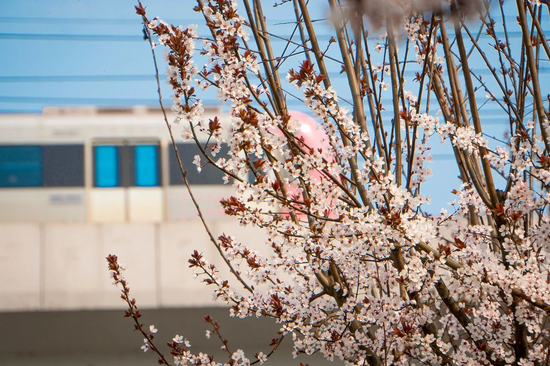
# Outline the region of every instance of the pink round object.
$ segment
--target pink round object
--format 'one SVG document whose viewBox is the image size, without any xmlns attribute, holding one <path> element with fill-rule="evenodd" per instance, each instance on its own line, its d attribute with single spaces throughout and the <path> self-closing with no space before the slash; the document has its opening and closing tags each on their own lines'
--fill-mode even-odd
<svg viewBox="0 0 550 366">
<path fill-rule="evenodd" d="M 299 139 L 303 140 L 305 146 L 301 146 L 307 153 L 309 149 L 317 150 L 322 149 L 322 154 L 325 159 L 329 161 L 333 161 L 333 159 L 330 148 L 329 139 L 325 132 L 319 126 L 315 119 L 305 113 L 294 111 L 289 111 L 289 113 L 291 120 L 298 122 L 298 129 L 295 133 L 295 136 Z M 309 179 L 319 180 L 326 179 L 320 171 L 309 171 Z M 297 195 L 301 197 L 301 193 L 293 187 L 287 187 L 287 192 L 291 195 Z M 329 213 L 328 216 L 333 217 L 334 213 Z M 298 214 L 299 218 L 303 216 L 302 214 Z"/>
<path fill-rule="evenodd" d="M 298 121 L 299 127 L 296 135 L 299 138 L 303 138 L 305 144 L 309 147 L 316 150 L 320 148 L 326 153 L 328 153 L 329 147 L 329 140 L 327 136 L 324 131 L 320 128 L 315 120 L 310 116 L 304 113 L 296 111 L 290 111 L 289 114 L 292 120 Z"/>
</svg>

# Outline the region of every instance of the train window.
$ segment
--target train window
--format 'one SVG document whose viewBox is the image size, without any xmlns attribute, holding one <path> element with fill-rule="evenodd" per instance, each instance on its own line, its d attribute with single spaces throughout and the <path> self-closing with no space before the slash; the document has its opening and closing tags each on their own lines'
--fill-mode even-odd
<svg viewBox="0 0 550 366">
<path fill-rule="evenodd" d="M 94 148 L 94 185 L 100 188 L 123 187 L 154 187 L 160 185 L 159 152 L 158 145 L 154 144 L 133 145 L 123 144 L 118 145 L 96 145 Z"/>
<path fill-rule="evenodd" d="M 141 187 L 146 187 L 157 186 L 159 185 L 158 150 L 158 146 L 154 145 L 139 145 L 135 147 L 134 153 L 135 163 L 135 185 Z"/>
<path fill-rule="evenodd" d="M 223 184 L 223 173 L 211 164 L 204 164 L 207 162 L 205 158 L 202 159 L 204 165 L 201 172 L 197 172 L 196 166 L 193 162 L 195 155 L 202 155 L 197 146 L 193 143 L 178 143 L 177 146 L 179 154 L 182 160 L 183 166 L 187 172 L 187 178 L 190 184 L 203 185 Z M 182 185 L 183 183 L 180 170 L 179 165 L 172 147 L 171 149 L 169 166 L 170 180 L 170 185 Z M 219 154 L 217 154 L 216 158 L 227 156 L 227 146 L 225 146 Z"/>
<path fill-rule="evenodd" d="M 95 186 L 103 188 L 113 187 L 117 187 L 119 182 L 118 175 L 118 150 L 117 146 L 105 145 L 95 146 L 94 150 L 95 178 Z"/>
<path fill-rule="evenodd" d="M 36 187 L 42 185 L 42 148 L 39 146 L 0 146 L 0 187 Z"/>
<path fill-rule="evenodd" d="M 84 150 L 83 145 L 46 145 L 42 147 L 43 157 L 43 186 L 48 187 L 76 187 L 84 185 Z"/>
</svg>

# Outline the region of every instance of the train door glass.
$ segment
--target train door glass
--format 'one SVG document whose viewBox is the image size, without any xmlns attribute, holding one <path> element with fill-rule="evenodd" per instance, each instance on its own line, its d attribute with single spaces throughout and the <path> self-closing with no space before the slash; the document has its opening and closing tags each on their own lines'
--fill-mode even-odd
<svg viewBox="0 0 550 366">
<path fill-rule="evenodd" d="M 158 186 L 159 180 L 159 171 L 158 164 L 159 160 L 158 153 L 158 145 L 140 145 L 135 147 L 134 153 L 135 159 L 135 185 L 139 187 L 149 187 Z"/>
<path fill-rule="evenodd" d="M 103 188 L 116 187 L 118 186 L 118 148 L 115 146 L 95 146 L 94 166 L 95 186 Z"/>
<path fill-rule="evenodd" d="M 126 141 L 119 141 L 97 142 L 93 147 L 93 190 L 90 217 L 92 221 L 100 222 L 141 221 L 162 221 L 164 209 L 163 193 L 161 188 L 160 155 L 159 143 L 155 141 Z"/>
</svg>

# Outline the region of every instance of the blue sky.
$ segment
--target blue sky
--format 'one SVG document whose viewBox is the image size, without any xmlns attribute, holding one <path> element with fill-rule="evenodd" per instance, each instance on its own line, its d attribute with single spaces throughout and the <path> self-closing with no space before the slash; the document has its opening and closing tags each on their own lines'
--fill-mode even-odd
<svg viewBox="0 0 550 366">
<path fill-rule="evenodd" d="M 156 93 L 151 56 L 147 43 L 142 40 L 141 19 L 134 12 L 134 0 L 52 0 L 48 1 L 30 0 L 1 0 L 0 5 L 0 46 L 4 51 L 0 63 L 0 113 L 21 112 L 40 112 L 46 105 L 96 105 L 113 106 L 155 103 Z M 190 10 L 190 3 L 182 0 L 144 1 L 151 18 L 157 15 L 171 23 L 184 25 L 201 22 L 201 17 Z M 285 13 L 266 4 L 266 12 L 272 15 L 272 24 L 284 21 Z"/>
<path fill-rule="evenodd" d="M 134 13 L 135 0 L 0 0 L 0 47 L 4 51 L 0 61 L 0 113 L 19 112 L 40 112 L 46 105 L 96 105 L 113 106 L 155 103 L 156 94 L 150 50 L 142 38 L 140 18 Z M 143 0 L 151 17 L 158 16 L 174 24 L 201 23 L 202 17 L 190 10 L 195 1 L 183 0 Z M 268 16 L 271 30 L 278 34 L 289 35 L 293 27 L 280 24 L 288 20 L 288 6 L 273 8 L 274 0 L 264 2 L 264 11 Z M 344 75 L 339 75 L 340 66 L 327 60 L 327 65 L 332 72 L 333 83 L 339 92 L 346 89 L 337 86 L 346 83 Z M 312 7 L 314 12 L 313 18 L 326 16 L 327 2 L 319 1 L 319 6 Z M 323 42 L 327 43 L 331 30 L 326 28 L 318 30 Z M 274 41 L 275 50 L 284 48 L 284 43 Z M 486 123 L 495 116 L 491 113 L 486 113 Z M 303 60 L 297 55 L 293 66 Z M 337 52 L 337 47 L 333 46 L 330 52 Z M 519 41 L 519 33 L 513 37 Z M 301 108 L 295 104 L 291 109 Z M 494 107 L 486 107 L 488 112 Z M 512 12 L 510 21 L 514 21 Z"/>
<path fill-rule="evenodd" d="M 141 20 L 134 12 L 134 0 L 0 0 L 0 46 L 3 51 L 0 60 L 0 113 L 40 113 L 45 106 L 82 105 L 114 106 L 157 105 L 156 84 L 153 75 L 154 71 L 148 42 L 143 41 Z M 425 191 L 433 197 L 435 211 L 453 197 L 447 192 L 455 185 L 457 171 L 447 167 L 457 165 L 449 158 L 450 148 L 440 145 L 435 136 L 433 140 L 434 161 L 432 168 L 438 177 L 430 179 Z M 201 17 L 190 10 L 195 2 L 187 0 L 144 0 L 151 18 L 157 15 L 171 23 L 185 25 L 191 23 L 201 23 Z M 275 33 L 289 35 L 292 30 L 292 26 L 281 24 L 289 19 L 288 7 L 272 8 L 273 1 L 264 1 L 264 12 L 268 16 L 270 29 Z M 494 105 L 484 107 L 483 120 L 491 134 L 502 137 L 507 121 Z M 346 90 L 344 75 L 339 75 L 340 65 L 328 62 L 336 91 Z M 327 12 L 327 2 L 319 1 L 319 5 L 313 8 L 313 19 L 325 16 Z M 548 90 L 549 74 L 546 62 L 546 72 L 541 73 L 541 85 L 544 92 Z M 330 29 L 321 27 L 319 34 L 323 42 L 327 43 Z M 298 55 L 286 67 L 295 67 L 302 58 Z M 283 42 L 274 42 L 275 52 L 280 52 L 284 46 Z M 305 110 L 295 101 L 290 104 L 290 109 Z M 511 25 L 516 15 L 512 11 L 507 18 Z M 520 35 L 517 31 L 513 36 L 513 42 L 519 42 Z M 474 60 L 472 68 L 482 67 L 478 60 Z M 547 18 L 543 24 L 545 29 L 550 29 L 549 22 Z M 206 102 L 215 102 L 211 95 L 206 97 Z M 164 97 L 171 95 L 165 86 Z M 513 10 L 514 2 L 509 0 L 509 5 Z M 333 46 L 332 52 L 337 52 L 337 47 Z"/>
<path fill-rule="evenodd" d="M 0 112 L 39 112 L 46 105 L 102 104 L 115 106 L 119 105 L 146 104 L 153 103 L 156 95 L 150 51 L 141 37 L 140 18 L 135 14 L 132 0 L 113 1 L 109 0 L 95 1 L 58 0 L 48 1 L 23 0 L 2 0 L 0 4 L 0 45 L 4 51 L 0 63 Z M 183 1 L 155 1 L 149 7 L 152 14 L 177 14 L 182 16 L 172 20 L 191 23 L 195 14 L 184 11 Z"/>
</svg>

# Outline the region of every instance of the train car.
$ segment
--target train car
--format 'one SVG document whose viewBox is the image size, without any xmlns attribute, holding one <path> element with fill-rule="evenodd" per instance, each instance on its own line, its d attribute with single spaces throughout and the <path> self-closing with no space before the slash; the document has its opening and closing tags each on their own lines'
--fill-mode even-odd
<svg viewBox="0 0 550 366">
<path fill-rule="evenodd" d="M 196 217 L 196 212 L 188 198 L 160 108 L 139 107 L 127 108 L 79 108 L 46 108 L 42 114 L 29 115 L 0 114 L 0 215 L 0 222 L 85 222 L 96 223 L 119 222 L 161 222 L 183 220 Z M 199 174 L 192 163 L 194 156 L 199 153 L 194 143 L 182 143 L 177 124 L 174 133 L 184 165 L 189 172 L 188 179 L 194 186 L 194 191 L 201 203 L 206 216 L 217 217 L 223 214 L 219 204 L 219 199 L 231 193 L 232 187 L 223 184 L 221 172 L 207 165 Z M 228 123 L 228 118 L 218 107 L 209 107 L 204 109 L 208 118 L 218 115 L 223 123 Z"/>
</svg>

